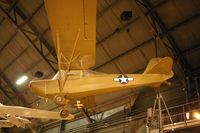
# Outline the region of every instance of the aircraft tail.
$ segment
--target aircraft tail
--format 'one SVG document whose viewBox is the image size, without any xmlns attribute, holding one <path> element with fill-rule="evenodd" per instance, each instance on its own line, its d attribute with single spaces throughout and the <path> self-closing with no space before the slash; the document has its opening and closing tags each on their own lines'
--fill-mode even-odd
<svg viewBox="0 0 200 133">
<path fill-rule="evenodd" d="M 169 57 L 165 57 L 163 58 L 154 58 L 150 60 L 143 74 L 163 74 L 165 79 L 165 80 L 170 79 L 174 75 L 172 70 L 173 60 L 173 59 Z M 150 87 L 157 88 L 163 83 L 158 83 L 156 84 L 150 86 Z M 166 81 L 165 83 L 167 83 Z"/>
<path fill-rule="evenodd" d="M 151 59 L 146 68 L 144 72 L 144 74 L 160 74 L 171 75 L 173 76 L 172 68 L 173 62 L 172 58 L 168 57 L 163 57 L 165 58 L 155 58 Z"/>
</svg>

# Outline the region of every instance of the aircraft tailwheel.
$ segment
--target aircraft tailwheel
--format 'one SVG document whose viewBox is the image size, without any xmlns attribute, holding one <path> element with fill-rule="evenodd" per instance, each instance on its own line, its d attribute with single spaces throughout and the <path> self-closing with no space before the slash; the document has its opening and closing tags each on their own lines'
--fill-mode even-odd
<svg viewBox="0 0 200 133">
<path fill-rule="evenodd" d="M 65 100 L 64 96 L 60 95 L 55 95 L 53 101 L 54 99 L 54 102 L 58 105 L 64 105 L 65 104 Z"/>
<path fill-rule="evenodd" d="M 65 118 L 69 116 L 69 111 L 65 109 L 63 109 L 62 111 L 61 109 L 60 116 L 61 118 Z"/>
</svg>

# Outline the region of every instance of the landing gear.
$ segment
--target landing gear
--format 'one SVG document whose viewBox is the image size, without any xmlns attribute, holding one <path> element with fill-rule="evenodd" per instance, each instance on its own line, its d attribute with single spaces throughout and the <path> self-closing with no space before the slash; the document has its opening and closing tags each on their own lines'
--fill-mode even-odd
<svg viewBox="0 0 200 133">
<path fill-rule="evenodd" d="M 69 115 L 69 111 L 65 109 L 63 109 L 62 111 L 61 109 L 60 116 L 62 118 L 67 118 Z"/>
<path fill-rule="evenodd" d="M 54 102 L 58 105 L 65 105 L 65 100 L 64 96 L 60 95 L 55 95 L 53 101 L 54 99 Z"/>
<path fill-rule="evenodd" d="M 147 132 L 153 132 L 153 130 L 157 130 L 156 132 L 161 133 L 165 132 L 163 130 L 163 124 L 164 120 L 166 120 L 166 118 L 170 120 L 171 124 L 173 127 L 174 129 L 174 123 L 172 119 L 166 104 L 161 94 L 160 89 L 159 87 L 157 90 L 156 100 L 155 98 L 153 109 L 149 109 L 148 114 L 147 123 L 146 128 L 147 126 Z M 165 116 L 165 119 L 163 119 L 162 116 L 163 110 L 165 110 L 168 116 Z M 162 104 L 166 108 L 162 109 Z M 157 126 L 155 126 L 155 122 L 157 122 Z M 154 119 L 157 118 L 157 120 Z"/>
<path fill-rule="evenodd" d="M 69 115 L 70 114 L 68 110 L 67 109 L 66 110 L 64 106 L 68 104 L 69 100 L 64 97 L 63 95 L 58 94 L 56 95 L 55 95 L 53 99 L 56 104 L 62 106 L 63 106 L 63 108 L 60 112 L 60 117 L 63 118 L 67 118 Z"/>
</svg>

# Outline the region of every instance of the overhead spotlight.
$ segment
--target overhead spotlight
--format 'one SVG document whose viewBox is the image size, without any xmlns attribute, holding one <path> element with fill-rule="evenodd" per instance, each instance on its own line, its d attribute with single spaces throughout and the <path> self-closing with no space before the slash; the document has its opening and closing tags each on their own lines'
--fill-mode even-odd
<svg viewBox="0 0 200 133">
<path fill-rule="evenodd" d="M 193 115 L 196 119 L 200 119 L 200 113 L 198 112 L 194 112 Z"/>
<path fill-rule="evenodd" d="M 188 111 L 186 114 L 186 119 L 190 119 L 190 113 Z"/>
<path fill-rule="evenodd" d="M 128 121 L 132 121 L 132 117 L 130 115 L 128 118 Z"/>
<path fill-rule="evenodd" d="M 27 81 L 28 77 L 26 75 L 22 75 L 24 76 L 19 77 L 16 82 L 17 85 L 21 85 L 22 84 L 26 81 Z"/>
<path fill-rule="evenodd" d="M 39 106 L 39 103 L 36 103 L 36 106 Z"/>
<path fill-rule="evenodd" d="M 132 11 L 123 11 L 120 16 L 120 19 L 123 21 L 128 21 L 132 18 L 133 14 L 132 16 Z"/>
<path fill-rule="evenodd" d="M 104 122 L 104 127 L 108 127 L 109 126 L 108 122 Z"/>
<path fill-rule="evenodd" d="M 44 73 L 40 71 L 36 71 L 38 72 L 35 72 L 34 77 L 39 78 L 43 77 Z"/>
</svg>

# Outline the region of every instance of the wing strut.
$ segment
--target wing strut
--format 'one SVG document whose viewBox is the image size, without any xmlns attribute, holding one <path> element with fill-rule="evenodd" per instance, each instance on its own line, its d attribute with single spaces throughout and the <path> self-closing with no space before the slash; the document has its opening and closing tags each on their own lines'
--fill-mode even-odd
<svg viewBox="0 0 200 133">
<path fill-rule="evenodd" d="M 56 43 L 57 49 L 58 61 L 59 77 L 59 81 L 58 79 L 59 84 L 59 88 L 60 92 L 62 92 L 64 85 L 68 76 L 64 77 L 64 75 L 62 78 L 62 71 L 61 73 L 62 68 L 61 70 L 62 67 L 60 66 L 67 63 L 68 65 L 66 66 L 68 66 L 66 70 L 65 71 L 65 72 L 69 72 L 70 70 L 71 63 L 79 57 L 79 53 L 74 59 L 75 52 L 77 45 L 78 39 L 79 41 L 80 34 L 81 32 L 79 28 L 77 35 L 75 39 L 73 48 L 72 53 L 70 59 L 71 60 L 68 60 L 63 56 L 61 51 L 60 48 L 60 36 L 58 31 L 56 34 Z M 62 62 L 62 57 L 65 61 L 66 62 Z"/>
</svg>

